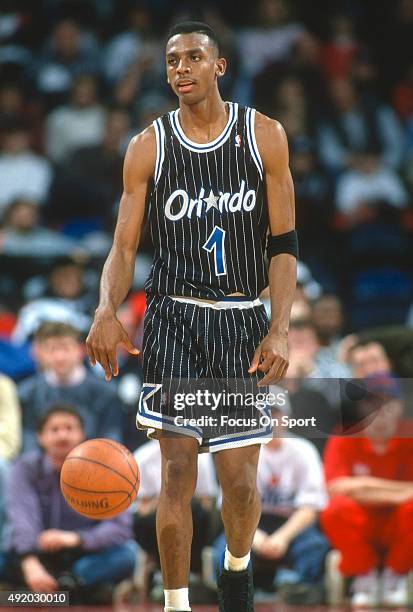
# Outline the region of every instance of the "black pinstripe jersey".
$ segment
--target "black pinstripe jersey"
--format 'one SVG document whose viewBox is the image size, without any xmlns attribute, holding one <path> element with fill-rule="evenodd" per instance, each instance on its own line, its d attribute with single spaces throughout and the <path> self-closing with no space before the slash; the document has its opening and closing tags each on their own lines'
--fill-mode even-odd
<svg viewBox="0 0 413 612">
<path fill-rule="evenodd" d="M 268 211 L 263 178 L 263 166 L 256 143 L 254 129 L 255 110 L 229 102 L 229 115 L 227 125 L 219 136 L 209 144 L 198 144 L 188 139 L 179 123 L 179 110 L 173 111 L 154 121 L 157 145 L 157 155 L 153 186 L 148 196 L 147 217 L 155 253 L 151 272 L 146 284 L 147 294 L 176 295 L 212 299 L 238 292 L 255 299 L 267 284 L 267 268 L 264 258 L 268 225 Z"/>
</svg>

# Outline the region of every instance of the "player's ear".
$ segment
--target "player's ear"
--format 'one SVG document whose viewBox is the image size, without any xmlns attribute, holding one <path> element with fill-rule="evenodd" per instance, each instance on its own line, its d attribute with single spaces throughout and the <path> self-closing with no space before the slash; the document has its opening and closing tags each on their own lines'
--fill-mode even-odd
<svg viewBox="0 0 413 612">
<path fill-rule="evenodd" d="M 223 76 L 224 75 L 226 71 L 227 63 L 225 58 L 218 58 L 216 61 L 216 75 L 218 78 Z"/>
</svg>

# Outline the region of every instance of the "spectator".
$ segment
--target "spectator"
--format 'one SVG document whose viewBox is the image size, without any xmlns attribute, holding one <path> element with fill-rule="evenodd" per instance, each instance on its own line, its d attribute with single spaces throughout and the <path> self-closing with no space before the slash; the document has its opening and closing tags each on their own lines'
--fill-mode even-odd
<svg viewBox="0 0 413 612">
<path fill-rule="evenodd" d="M 5 491 L 9 475 L 10 463 L 17 455 L 20 449 L 21 441 L 21 414 L 15 385 L 12 380 L 0 373 L 0 538 L 3 534 L 5 499 Z"/>
<path fill-rule="evenodd" d="M 332 221 L 333 210 L 331 205 L 332 195 L 332 186 L 325 173 L 318 162 L 314 142 L 306 134 L 290 138 L 290 167 L 294 182 L 296 209 L 296 225 L 300 240 L 300 256 L 309 264 L 323 270 L 326 268 L 326 261 L 332 262 L 332 252 L 337 249 L 337 235 L 333 232 Z M 283 126 L 288 130 L 288 123 Z M 277 119 L 283 120 L 276 115 Z"/>
<path fill-rule="evenodd" d="M 283 0 L 260 0 L 258 8 L 259 24 L 241 31 L 239 37 L 239 50 L 241 65 L 241 74 L 242 80 L 238 85 L 240 95 L 245 87 L 244 97 L 250 94 L 251 81 L 272 64 L 290 64 L 294 52 L 306 63 L 315 59 L 317 54 L 317 44 L 311 35 L 306 30 L 302 23 L 292 20 L 287 2 Z"/>
<path fill-rule="evenodd" d="M 21 415 L 19 402 L 17 394 L 17 390 L 12 380 L 0 373 L 0 458 L 2 462 L 14 459 L 19 454 L 21 443 Z M 4 506 L 0 501 L 0 509 Z"/>
<path fill-rule="evenodd" d="M 383 346 L 378 342 L 368 342 L 364 344 L 356 344 L 349 350 L 348 361 L 352 371 L 353 377 L 361 379 L 384 373 L 390 374 L 392 369 L 390 361 Z"/>
<path fill-rule="evenodd" d="M 41 418 L 37 427 L 37 437 L 41 450 L 23 454 L 12 468 L 7 493 L 6 509 L 10 530 L 10 534 L 3 560 L 3 577 L 19 584 L 23 582 L 31 591 L 50 592 L 60 590 L 71 590 L 73 596 L 89 597 L 90 603 L 97 595 L 98 589 L 115 583 L 133 574 L 136 555 L 136 544 L 132 541 L 131 518 L 130 512 L 125 512 L 115 518 L 99 521 L 92 520 L 77 513 L 67 505 L 60 490 L 59 473 L 67 454 L 85 439 L 82 417 L 73 409 L 60 404 L 52 407 Z"/>
<path fill-rule="evenodd" d="M 72 152 L 82 146 L 101 144 L 103 139 L 105 116 L 104 108 L 99 104 L 97 89 L 98 85 L 94 76 L 85 74 L 78 77 L 74 80 L 69 105 L 60 106 L 53 110 L 48 116 L 46 124 L 46 148 L 49 158 L 55 163 L 64 163 Z"/>
<path fill-rule="evenodd" d="M 96 300 L 97 279 L 93 270 L 88 270 L 79 262 L 68 256 L 63 256 L 54 261 L 47 278 L 41 276 L 31 278 L 25 285 L 23 289 L 26 299 L 31 300 L 20 310 L 16 326 L 13 332 L 13 342 L 20 343 L 27 341 L 36 331 L 43 321 L 63 321 L 72 325 L 81 332 L 87 332 L 91 322 L 90 315 Z"/>
<path fill-rule="evenodd" d="M 85 433 L 87 438 L 104 437 L 121 440 L 122 415 L 122 407 L 113 387 L 99 379 L 84 366 L 83 361 L 85 350 L 77 331 L 69 325 L 50 322 L 41 326 L 35 335 L 34 352 L 40 371 L 19 384 L 19 396 L 22 408 L 24 451 L 33 450 L 36 446 L 36 420 L 56 402 L 65 402 L 75 405 L 85 424 Z"/>
<path fill-rule="evenodd" d="M 108 227 L 112 228 L 113 213 L 121 194 L 122 188 L 122 168 L 125 142 L 130 128 L 130 118 L 128 113 L 120 108 L 112 108 L 107 114 L 102 143 L 80 147 L 70 155 L 65 164 L 58 170 L 53 190 L 53 203 L 50 209 L 51 217 L 60 220 L 66 220 L 92 217 L 98 219 L 101 224 L 103 219 Z"/>
<path fill-rule="evenodd" d="M 294 376 L 310 378 L 314 379 L 347 377 L 349 371 L 333 355 L 322 350 L 315 325 L 312 321 L 308 320 L 302 321 L 298 320 L 291 323 L 289 336 L 290 358 L 290 366 L 287 374 Z"/>
<path fill-rule="evenodd" d="M 330 499 L 330 503 L 321 516 L 321 524 L 332 545 L 341 553 L 340 571 L 346 576 L 354 576 L 352 603 L 353 607 L 375 607 L 381 605 L 392 607 L 403 607 L 407 605 L 407 574 L 413 567 L 413 541 L 412 537 L 413 503 L 413 452 L 412 423 L 401 419 L 403 404 L 399 384 L 390 374 L 366 378 L 368 394 L 363 402 L 368 424 L 357 437 L 336 437 L 329 440 L 326 448 L 324 461 Z M 379 592 L 379 574 L 381 566 L 383 583 L 381 599 Z"/>
<path fill-rule="evenodd" d="M 11 82 L 4 82 L 0 87 L 0 122 L 3 126 L 6 122 L 18 120 L 27 122 L 27 126 L 30 131 L 30 142 L 36 152 L 41 153 L 43 149 L 43 115 L 40 102 L 39 100 L 33 100 L 32 96 L 29 96 L 28 90 L 24 86 L 18 82 L 9 81 Z"/>
<path fill-rule="evenodd" d="M 343 173 L 338 182 L 336 193 L 336 207 L 343 214 L 345 226 L 350 227 L 359 223 L 376 218 L 380 212 L 380 207 L 389 206 L 399 209 L 406 207 L 408 202 L 408 196 L 398 175 L 390 168 L 380 163 L 379 156 L 372 154 L 366 154 L 359 157 L 356 167 Z"/>
<path fill-rule="evenodd" d="M 104 69 L 107 80 L 113 85 L 123 78 L 130 69 L 138 64 L 144 69 L 151 69 L 157 71 L 157 61 L 160 57 L 161 49 L 152 32 L 151 16 L 147 8 L 142 5 L 135 5 L 130 8 L 128 16 L 128 24 L 129 28 L 112 38 L 107 45 L 104 54 Z"/>
<path fill-rule="evenodd" d="M 141 484 L 137 501 L 137 507 L 134 522 L 135 537 L 140 546 L 159 563 L 159 556 L 156 537 L 156 510 L 161 490 L 161 456 L 159 443 L 156 439 L 146 443 L 135 452 L 135 457 L 140 469 Z M 191 565 L 192 571 L 200 573 L 201 568 L 201 554 L 203 547 L 208 544 L 211 533 L 211 512 L 218 493 L 218 488 L 211 454 L 200 454 L 198 461 L 198 479 L 192 503 L 192 511 L 194 526 L 194 536 L 192 544 Z"/>
<path fill-rule="evenodd" d="M 354 86 L 349 79 L 342 78 L 331 81 L 330 92 L 333 107 L 330 119 L 326 121 L 322 121 L 319 130 L 319 155 L 322 162 L 329 171 L 337 173 L 354 166 L 357 170 L 358 156 L 373 149 L 383 165 L 396 169 L 400 166 L 403 147 L 403 137 L 399 123 L 393 110 L 382 104 L 368 105 L 358 96 Z"/>
<path fill-rule="evenodd" d="M 50 162 L 30 150 L 28 129 L 25 123 L 19 120 L 8 122 L 2 131 L 0 162 L 0 216 L 13 200 L 20 197 L 31 199 L 39 204 L 43 204 L 47 198 L 52 178 L 52 171 Z"/>
<path fill-rule="evenodd" d="M 295 428 L 295 432 L 300 435 L 313 438 L 320 452 L 324 446 L 326 435 L 334 428 L 339 418 L 342 399 L 341 386 L 341 379 L 347 378 L 350 373 L 346 365 L 340 362 L 337 355 L 321 346 L 317 334 L 314 324 L 311 320 L 297 320 L 290 323 L 289 342 L 289 365 L 287 373 L 287 386 L 291 395 L 294 417 L 301 418 L 315 417 L 317 422 L 317 432 L 309 431 L 307 427 Z"/>
<path fill-rule="evenodd" d="M 3 218 L 3 226 L 0 232 L 0 253 L 7 255 L 19 257 L 54 257 L 72 254 L 81 251 L 75 240 L 60 233 L 40 226 L 39 219 L 39 211 L 36 203 L 28 199 L 21 198 L 12 202 L 5 212 Z"/>
<path fill-rule="evenodd" d="M 344 78 L 349 76 L 351 72 L 352 62 L 359 48 L 359 44 L 355 36 L 355 24 L 353 19 L 347 15 L 343 14 L 337 14 L 332 16 L 330 26 L 330 34 L 328 42 L 323 45 L 321 52 L 321 65 L 326 75 L 329 79 L 334 78 Z"/>
<path fill-rule="evenodd" d="M 344 321 L 341 301 L 336 295 L 330 294 L 324 294 L 312 303 L 312 320 L 315 327 L 319 343 L 323 347 L 332 350 L 336 357 L 339 344 L 341 340 L 343 325 Z"/>
<path fill-rule="evenodd" d="M 320 603 L 323 599 L 322 579 L 324 571 L 324 560 L 328 550 L 328 543 L 317 527 L 318 512 L 324 507 L 326 499 L 321 462 L 317 451 L 311 442 L 293 435 L 280 424 L 274 428 L 274 438 L 270 443 L 262 446 L 258 467 L 257 484 L 261 496 L 262 512 L 258 528 L 255 534 L 252 548 L 254 555 L 254 583 L 268 591 L 272 591 L 275 583 L 278 587 L 278 593 L 286 603 L 309 605 Z M 280 423 L 283 415 L 288 415 L 289 411 L 286 403 L 285 410 L 280 408 L 272 411 L 272 417 Z"/>
<path fill-rule="evenodd" d="M 47 42 L 43 53 L 39 58 L 35 76 L 37 88 L 47 105 L 55 105 L 63 101 L 67 93 L 71 89 L 74 78 L 82 74 L 98 74 L 99 66 L 96 43 L 92 35 L 81 30 L 79 26 L 73 19 L 63 19 L 56 24 L 50 38 Z"/>
</svg>

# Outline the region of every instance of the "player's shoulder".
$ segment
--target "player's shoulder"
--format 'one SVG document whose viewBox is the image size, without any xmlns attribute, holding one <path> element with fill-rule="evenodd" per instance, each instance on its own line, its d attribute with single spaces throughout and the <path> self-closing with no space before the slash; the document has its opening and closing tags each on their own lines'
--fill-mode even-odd
<svg viewBox="0 0 413 612">
<path fill-rule="evenodd" d="M 282 125 L 278 120 L 271 118 L 264 114 L 258 111 L 255 111 L 255 124 L 254 126 L 255 136 L 260 153 L 265 160 L 266 156 L 269 160 L 273 156 L 288 152 L 288 146 L 286 133 Z"/>
<path fill-rule="evenodd" d="M 125 185 L 134 185 L 137 179 L 147 181 L 153 173 L 157 155 L 157 144 L 156 140 L 155 129 L 153 125 L 150 125 L 132 137 L 128 145 L 125 157 L 124 173 L 125 181 Z"/>
<path fill-rule="evenodd" d="M 128 147 L 128 151 L 134 153 L 142 149 L 146 150 L 155 147 L 156 150 L 156 134 L 154 125 L 152 123 L 141 131 L 134 135 L 130 140 Z"/>
<path fill-rule="evenodd" d="M 279 140 L 285 141 L 286 137 L 285 131 L 282 125 L 279 121 L 264 114 L 257 110 L 255 112 L 255 131 L 257 136 L 262 134 L 267 136 L 271 138 L 275 138 Z"/>
</svg>

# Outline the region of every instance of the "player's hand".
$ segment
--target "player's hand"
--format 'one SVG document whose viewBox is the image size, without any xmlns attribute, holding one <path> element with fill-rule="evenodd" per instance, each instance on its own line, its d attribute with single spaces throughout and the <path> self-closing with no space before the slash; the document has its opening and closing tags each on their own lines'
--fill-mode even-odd
<svg viewBox="0 0 413 612">
<path fill-rule="evenodd" d="M 261 548 L 260 554 L 266 558 L 275 559 L 279 559 L 283 557 L 286 553 L 289 545 L 289 541 L 285 536 L 280 533 L 276 531 L 271 536 L 267 537 L 263 544 Z"/>
<path fill-rule="evenodd" d="M 55 529 L 49 529 L 42 532 L 38 537 L 37 542 L 40 549 L 46 552 L 54 552 L 62 549 L 63 548 L 74 548 L 80 545 L 81 540 L 79 535 L 75 532 Z"/>
<path fill-rule="evenodd" d="M 31 557 L 23 560 L 22 565 L 22 571 L 25 582 L 30 589 L 31 590 L 37 592 L 52 592 L 58 590 L 58 584 L 55 578 L 51 575 L 36 557 Z"/>
<path fill-rule="evenodd" d="M 286 372 L 288 367 L 288 340 L 286 336 L 270 331 L 257 348 L 254 354 L 252 362 L 248 372 L 253 373 L 258 370 L 267 374 L 258 382 L 258 386 L 260 387 L 275 383 L 282 379 Z"/>
<path fill-rule="evenodd" d="M 98 310 L 86 341 L 87 353 L 92 365 L 95 366 L 98 361 L 105 371 L 105 379 L 109 382 L 113 376 L 118 376 L 117 347 L 121 344 L 131 355 L 138 355 L 140 351 L 133 345 L 128 335 L 117 318 L 115 314 L 99 313 Z"/>
</svg>

